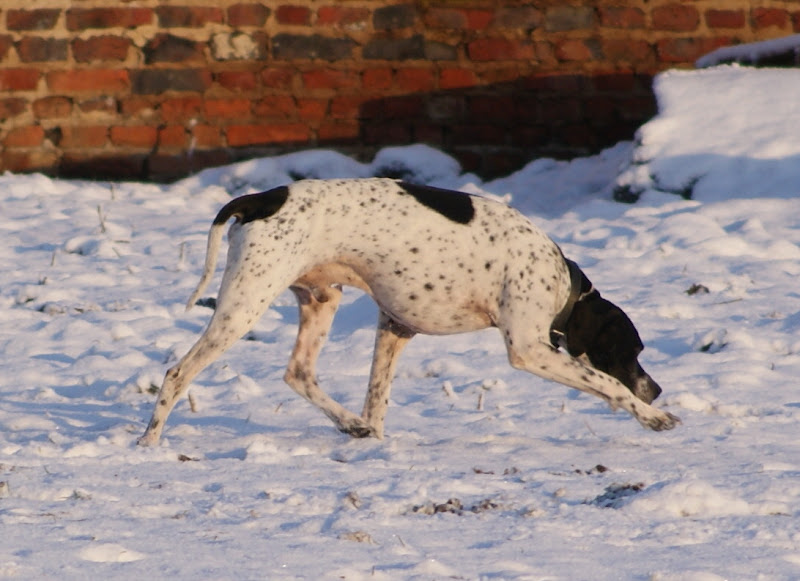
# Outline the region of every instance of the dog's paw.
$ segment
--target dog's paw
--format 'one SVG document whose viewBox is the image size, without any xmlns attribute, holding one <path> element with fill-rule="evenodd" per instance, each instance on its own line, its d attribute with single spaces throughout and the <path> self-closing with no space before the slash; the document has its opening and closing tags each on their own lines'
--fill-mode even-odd
<svg viewBox="0 0 800 581">
<path fill-rule="evenodd" d="M 159 439 L 158 435 L 156 435 L 150 432 L 145 432 L 137 441 L 137 446 L 147 447 L 151 447 L 157 444 Z"/>
<path fill-rule="evenodd" d="M 350 424 L 337 426 L 340 431 L 355 438 L 359 438 L 378 437 L 374 429 L 370 425 L 355 422 Z"/>
<path fill-rule="evenodd" d="M 644 423 L 645 427 L 655 431 L 663 431 L 672 429 L 682 422 L 678 417 L 668 412 L 663 412 L 655 417 L 650 418 Z"/>
</svg>

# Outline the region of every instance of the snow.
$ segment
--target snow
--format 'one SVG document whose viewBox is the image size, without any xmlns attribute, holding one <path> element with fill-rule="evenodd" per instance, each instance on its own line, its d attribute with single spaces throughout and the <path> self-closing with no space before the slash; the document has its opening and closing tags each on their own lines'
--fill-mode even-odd
<svg viewBox="0 0 800 581">
<path fill-rule="evenodd" d="M 707 54 L 696 61 L 696 67 L 705 68 L 732 62 L 756 64 L 771 60 L 780 59 L 797 64 L 800 53 L 800 34 L 794 34 L 778 38 L 756 42 L 722 47 Z"/>
<path fill-rule="evenodd" d="M 800 391 L 800 295 L 796 284 L 800 273 L 798 72 L 723 67 L 694 72 L 668 72 L 656 80 L 660 114 L 641 129 L 636 143 L 622 143 L 594 157 L 570 161 L 538 160 L 512 175 L 487 183 L 460 171 L 453 159 L 424 146 L 386 149 L 366 165 L 329 151 L 304 152 L 209 170 L 173 185 L 77 182 L 8 174 L 0 177 L 0 225 L 6 242 L 0 250 L 0 346 L 4 355 L 0 386 L 0 577 L 16 579 L 155 578 L 194 579 L 522 579 L 696 581 L 731 579 L 787 580 L 800 578 Z M 201 374 L 191 390 L 198 411 L 182 401 L 170 417 L 161 447 L 136 448 L 166 367 L 186 351 L 200 333 L 211 311 L 182 309 L 202 270 L 206 234 L 213 215 L 230 197 L 303 177 L 359 176 L 391 173 L 508 200 L 548 232 L 583 268 L 602 293 L 632 316 L 647 347 L 639 360 L 665 390 L 656 404 L 680 416 L 684 424 L 667 433 L 647 432 L 625 413 L 613 413 L 599 400 L 509 368 L 497 331 L 413 339 L 400 361 L 383 441 L 349 439 L 281 382 L 297 327 L 291 295 L 282 295 L 252 333 Z M 376 311 L 370 300 L 348 291 L 319 368 L 322 386 L 351 409 L 359 410 L 368 375 Z M 613 201 L 613 193 L 626 185 L 639 201 L 631 206 Z"/>
</svg>

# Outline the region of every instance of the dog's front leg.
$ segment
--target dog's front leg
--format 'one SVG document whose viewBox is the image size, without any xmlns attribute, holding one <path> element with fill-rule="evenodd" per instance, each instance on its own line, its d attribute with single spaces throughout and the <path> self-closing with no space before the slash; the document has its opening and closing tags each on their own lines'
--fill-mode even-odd
<svg viewBox="0 0 800 581">
<path fill-rule="evenodd" d="M 524 346 L 524 342 L 506 338 L 510 364 L 515 368 L 527 371 L 544 378 L 552 380 L 596 396 L 606 401 L 612 409 L 622 408 L 635 417 L 642 426 L 657 431 L 670 430 L 680 423 L 680 419 L 672 414 L 660 410 L 635 397 L 627 387 L 611 376 L 585 365 L 580 361 L 564 353 L 559 352 L 548 343 L 541 341 L 531 345 Z"/>
<path fill-rule="evenodd" d="M 367 437 L 373 435 L 371 428 L 362 418 L 347 410 L 320 389 L 316 376 L 316 362 L 329 332 L 342 295 L 341 288 L 332 286 L 313 290 L 300 286 L 290 287 L 296 297 L 299 309 L 299 325 L 297 339 L 284 378 L 285 382 L 296 392 L 318 408 L 330 418 L 340 431 L 356 437 Z"/>
<path fill-rule="evenodd" d="M 361 417 L 369 424 L 374 436 L 383 439 L 384 429 L 384 422 L 388 406 L 392 382 L 400 353 L 415 333 L 406 327 L 398 323 L 381 310 L 379 318 L 368 391 Z"/>
</svg>

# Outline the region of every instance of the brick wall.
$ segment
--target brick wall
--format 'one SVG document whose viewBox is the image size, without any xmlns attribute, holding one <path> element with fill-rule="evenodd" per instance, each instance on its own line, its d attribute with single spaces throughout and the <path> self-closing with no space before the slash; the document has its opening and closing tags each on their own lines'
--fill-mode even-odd
<svg viewBox="0 0 800 581">
<path fill-rule="evenodd" d="M 68 176 L 170 180 L 205 167 L 253 156 L 313 147 L 334 148 L 366 159 L 384 145 L 424 142 L 453 153 L 470 170 L 489 175 L 510 170 L 537 155 L 581 155 L 627 137 L 656 110 L 649 85 L 654 73 L 669 67 L 690 66 L 698 56 L 721 45 L 778 37 L 800 31 L 799 1 L 690 0 L 529 1 L 513 0 L 289 0 L 285 2 L 222 0 L 140 0 L 122 3 L 98 0 L 4 0 L 0 8 L 0 170 L 39 171 Z"/>
</svg>

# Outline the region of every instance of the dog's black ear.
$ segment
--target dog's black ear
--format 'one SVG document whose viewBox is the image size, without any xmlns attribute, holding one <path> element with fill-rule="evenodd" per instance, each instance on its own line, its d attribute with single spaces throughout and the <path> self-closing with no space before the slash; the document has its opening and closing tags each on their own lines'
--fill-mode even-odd
<svg viewBox="0 0 800 581">
<path fill-rule="evenodd" d="M 615 355 L 637 355 L 643 350 L 643 344 L 633 324 L 624 312 L 619 307 L 597 295 L 589 296 L 575 304 L 573 311 L 567 323 L 566 334 L 567 349 L 571 356 L 577 357 L 585 353 L 595 365 L 601 367 L 610 364 Z"/>
</svg>

